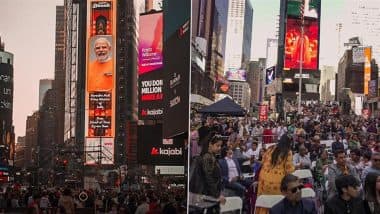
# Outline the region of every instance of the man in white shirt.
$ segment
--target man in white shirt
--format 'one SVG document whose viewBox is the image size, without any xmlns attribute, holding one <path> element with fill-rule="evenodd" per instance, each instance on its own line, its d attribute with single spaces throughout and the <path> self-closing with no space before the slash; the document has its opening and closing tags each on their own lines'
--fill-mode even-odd
<svg viewBox="0 0 380 214">
<path fill-rule="evenodd" d="M 222 182 L 224 187 L 230 189 L 234 190 L 237 194 L 238 196 L 243 197 L 245 193 L 246 189 L 240 182 L 243 182 L 241 172 L 241 170 L 238 162 L 237 159 L 233 158 L 233 152 L 231 148 L 228 148 L 226 152 L 226 153 L 225 157 L 219 160 L 220 168 L 221 168 Z"/>
</svg>

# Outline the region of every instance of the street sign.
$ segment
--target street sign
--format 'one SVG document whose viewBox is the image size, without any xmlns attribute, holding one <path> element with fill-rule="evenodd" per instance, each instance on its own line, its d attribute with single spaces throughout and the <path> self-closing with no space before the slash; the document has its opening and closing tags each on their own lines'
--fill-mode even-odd
<svg viewBox="0 0 380 214">
<path fill-rule="evenodd" d="M 310 75 L 308 74 L 302 74 L 302 79 L 306 79 L 310 78 Z M 295 74 L 294 78 L 299 78 L 300 76 L 300 74 L 298 73 L 296 74 Z"/>
</svg>

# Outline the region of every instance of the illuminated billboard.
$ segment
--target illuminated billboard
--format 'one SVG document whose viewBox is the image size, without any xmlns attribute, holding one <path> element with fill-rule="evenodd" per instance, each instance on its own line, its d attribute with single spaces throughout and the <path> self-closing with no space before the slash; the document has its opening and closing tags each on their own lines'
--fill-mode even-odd
<svg viewBox="0 0 380 214">
<path fill-rule="evenodd" d="M 275 79 L 275 75 L 276 77 L 275 71 L 276 67 L 274 66 L 267 68 L 266 71 L 266 83 L 267 85 L 272 83 Z"/>
<path fill-rule="evenodd" d="M 365 47 L 364 50 L 364 56 L 365 60 L 364 65 L 364 94 L 368 95 L 369 91 L 369 82 L 371 79 L 371 62 L 372 54 L 371 47 Z"/>
<path fill-rule="evenodd" d="M 246 70 L 238 69 L 240 70 L 230 70 L 226 72 L 226 79 L 230 81 L 246 81 L 247 79 L 247 77 Z"/>
<path fill-rule="evenodd" d="M 184 166 L 184 158 L 188 156 L 184 147 L 184 142 L 187 137 L 185 139 L 178 137 L 170 139 L 163 139 L 163 129 L 162 124 L 157 124 L 155 125 L 139 125 L 137 129 L 137 137 L 138 141 L 137 148 L 137 158 L 139 164 L 168 165 L 175 165 Z"/>
<path fill-rule="evenodd" d="M 164 113 L 163 104 L 164 95 L 163 90 L 164 85 L 163 72 L 163 58 L 162 54 L 163 38 L 163 12 L 153 12 L 155 13 L 142 14 L 140 15 L 139 28 L 139 81 L 139 119 L 144 120 L 157 119 L 161 119 Z"/>
<path fill-rule="evenodd" d="M 287 21 L 285 39 L 285 55 L 284 70 L 299 69 L 300 66 L 301 52 L 303 52 L 302 57 L 302 65 L 303 69 L 308 70 L 318 70 L 318 62 L 319 40 L 319 24 L 317 20 L 305 20 L 304 26 L 303 44 L 301 48 L 301 20 L 298 19 L 288 18 Z"/>
<path fill-rule="evenodd" d="M 287 12 L 288 16 L 300 17 L 300 12 L 301 2 L 304 1 L 304 17 L 309 18 L 319 19 L 319 14 L 318 9 L 319 11 L 319 6 L 320 0 L 288 0 L 287 5 Z"/>
<path fill-rule="evenodd" d="M 156 70 L 163 67 L 163 56 L 162 52 L 163 44 L 163 15 L 161 11 L 159 13 L 140 15 L 139 24 L 139 41 L 138 50 L 139 70 L 139 74 L 142 74 Z"/>
<path fill-rule="evenodd" d="M 85 111 L 85 164 L 114 164 L 114 159 L 115 111 L 115 62 L 114 58 L 115 54 L 115 42 L 114 38 L 115 32 L 114 22 L 116 15 L 114 8 L 114 4 L 113 0 L 94 0 L 88 2 L 88 11 L 87 52 L 86 80 Z"/>
</svg>

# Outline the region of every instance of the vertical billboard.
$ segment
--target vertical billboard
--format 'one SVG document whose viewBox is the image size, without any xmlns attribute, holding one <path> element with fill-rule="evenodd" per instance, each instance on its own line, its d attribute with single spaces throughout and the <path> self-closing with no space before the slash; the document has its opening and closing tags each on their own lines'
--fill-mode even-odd
<svg viewBox="0 0 380 214">
<path fill-rule="evenodd" d="M 268 105 L 260 105 L 259 108 L 259 121 L 267 121 L 268 119 L 268 113 L 269 109 Z"/>
<path fill-rule="evenodd" d="M 303 69 L 308 70 L 318 70 L 318 61 L 319 39 L 319 24 L 317 20 L 305 20 L 304 24 L 303 45 L 301 46 L 301 19 L 288 18 L 287 21 L 285 39 L 285 61 L 284 68 L 285 70 L 296 69 L 300 67 L 301 52 L 303 53 L 302 58 L 302 65 Z"/>
<path fill-rule="evenodd" d="M 86 91 L 85 102 L 85 164 L 89 165 L 94 164 L 114 164 L 114 160 L 115 108 L 115 50 L 116 46 L 114 37 L 115 33 L 115 20 L 116 14 L 114 0 L 89 0 L 87 6 L 87 44 L 86 83 L 85 87 Z"/>
<path fill-rule="evenodd" d="M 191 0 L 164 0 L 164 7 L 164 57 L 165 83 L 165 116 L 163 119 L 163 137 L 168 138 L 188 132 L 189 126 L 189 96 L 190 92 L 189 88 L 190 74 L 190 29 L 191 25 L 190 18 Z"/>
<path fill-rule="evenodd" d="M 139 75 L 156 70 L 163 67 L 163 56 L 162 52 L 163 44 L 163 15 L 161 11 L 157 13 L 140 15 L 139 24 L 139 43 L 138 48 L 139 52 L 138 56 L 139 64 Z"/>
<path fill-rule="evenodd" d="M 138 48 L 139 72 L 139 119 L 143 120 L 152 119 L 161 119 L 164 113 L 163 104 L 164 94 L 163 89 L 164 85 L 163 72 L 163 15 L 162 11 L 152 13 L 140 14 L 139 23 L 139 43 Z"/>
<path fill-rule="evenodd" d="M 368 95 L 369 91 L 369 82 L 371 79 L 371 59 L 372 55 L 371 51 L 371 47 L 365 47 L 364 50 L 364 59 L 365 57 L 364 66 L 364 94 L 367 95 Z"/>
<path fill-rule="evenodd" d="M 266 78 L 266 83 L 267 85 L 272 83 L 275 79 L 276 74 L 275 73 L 276 68 L 277 67 L 273 66 L 268 68 L 265 70 L 266 74 L 265 72 Z"/>
<path fill-rule="evenodd" d="M 320 0 L 287 0 L 287 9 L 284 44 L 285 48 L 284 59 L 284 70 L 300 69 L 301 52 L 303 52 L 302 57 L 302 63 L 303 69 L 307 70 L 318 71 L 319 58 L 320 12 Z M 302 32 L 302 24 L 301 17 L 302 13 L 304 18 L 303 29 L 303 36 L 301 40 Z M 304 2 L 304 6 L 300 5 Z M 303 12 L 301 12 L 301 8 L 303 8 Z"/>
</svg>

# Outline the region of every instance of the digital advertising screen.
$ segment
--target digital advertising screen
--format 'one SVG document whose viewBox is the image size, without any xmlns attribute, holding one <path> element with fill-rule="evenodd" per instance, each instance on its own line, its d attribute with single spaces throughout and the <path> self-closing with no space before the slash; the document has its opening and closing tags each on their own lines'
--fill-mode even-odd
<svg viewBox="0 0 380 214">
<path fill-rule="evenodd" d="M 285 45 L 284 70 L 299 69 L 300 67 L 301 51 L 302 53 L 302 65 L 303 69 L 308 70 L 318 70 L 318 62 L 319 40 L 319 24 L 317 20 L 305 20 L 304 25 L 303 43 L 301 40 L 301 20 L 298 19 L 288 18 L 287 21 L 285 39 Z"/>
<path fill-rule="evenodd" d="M 240 70 L 230 70 L 226 72 L 226 79 L 230 81 L 246 81 L 247 79 L 247 77 L 246 70 L 238 69 Z"/>
<path fill-rule="evenodd" d="M 163 45 L 163 15 L 162 11 L 157 13 L 140 15 L 139 26 L 139 42 L 138 49 L 139 71 L 139 75 L 156 70 L 163 67 L 163 51 L 162 53 Z"/>
<path fill-rule="evenodd" d="M 364 94 L 368 95 L 369 91 L 369 82 L 371 79 L 371 65 L 372 51 L 371 47 L 367 47 L 365 48 L 364 49 L 364 56 L 365 60 L 364 65 Z"/>
<path fill-rule="evenodd" d="M 85 113 L 85 165 L 98 164 L 114 164 L 114 154 L 115 116 L 115 54 L 114 25 L 114 21 L 116 16 L 114 8 L 114 0 L 95 1 L 88 1 L 88 13 L 87 49 L 86 78 Z"/>
<path fill-rule="evenodd" d="M 302 3 L 302 1 L 304 1 L 304 17 L 309 18 L 318 19 L 319 17 L 319 8 L 320 0 L 289 0 L 287 2 L 287 14 L 288 16 L 299 17 L 301 16 L 300 12 L 300 8 Z"/>
<path fill-rule="evenodd" d="M 275 79 L 276 73 L 275 75 L 275 71 L 276 67 L 274 66 L 271 67 L 266 69 L 266 83 L 267 85 L 272 83 Z"/>
<path fill-rule="evenodd" d="M 167 139 L 163 139 L 163 135 L 162 131 L 163 129 L 161 124 L 154 125 L 142 125 L 138 126 L 137 131 L 138 140 L 137 151 L 138 164 L 169 165 L 184 165 L 184 160 L 187 154 L 184 148 L 184 140 L 177 138 Z"/>
<path fill-rule="evenodd" d="M 164 85 L 163 54 L 163 12 L 153 12 L 155 13 L 144 14 L 140 14 L 139 29 L 139 43 L 138 47 L 139 53 L 139 94 L 139 119 L 144 120 L 154 120 L 161 119 L 164 113 L 163 103 L 164 97 L 164 93 L 163 91 Z"/>
</svg>

